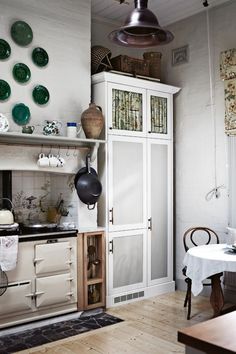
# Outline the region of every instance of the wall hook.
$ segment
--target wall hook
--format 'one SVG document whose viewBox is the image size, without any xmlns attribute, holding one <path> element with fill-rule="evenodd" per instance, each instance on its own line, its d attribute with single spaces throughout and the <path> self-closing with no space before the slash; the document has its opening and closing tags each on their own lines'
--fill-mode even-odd
<svg viewBox="0 0 236 354">
<path fill-rule="evenodd" d="M 69 145 L 67 148 L 66 156 L 69 157 L 70 156 L 69 149 Z"/>
<path fill-rule="evenodd" d="M 75 145 L 74 150 L 73 156 L 76 157 L 77 156 L 76 147 Z"/>
</svg>

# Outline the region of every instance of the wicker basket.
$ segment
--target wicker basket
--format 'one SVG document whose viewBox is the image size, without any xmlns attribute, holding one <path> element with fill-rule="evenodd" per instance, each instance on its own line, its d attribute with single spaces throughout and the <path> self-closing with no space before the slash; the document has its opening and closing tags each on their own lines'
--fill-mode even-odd
<svg viewBox="0 0 236 354">
<path fill-rule="evenodd" d="M 100 46 L 96 45 L 98 46 L 93 46 L 91 49 L 91 73 L 93 74 L 97 73 L 101 71 L 107 70 L 111 70 L 112 68 L 110 60 L 111 55 L 111 51 L 109 49 L 102 46 Z"/>
<path fill-rule="evenodd" d="M 133 74 L 134 76 L 136 75 L 149 76 L 149 61 L 142 59 L 133 58 L 128 56 L 122 55 L 117 56 L 111 59 L 111 62 L 113 69 L 119 71 Z"/>
<path fill-rule="evenodd" d="M 149 76 L 151 77 L 160 79 L 161 73 L 161 60 L 162 54 L 159 52 L 146 52 L 142 55 L 144 59 L 149 61 Z"/>
</svg>

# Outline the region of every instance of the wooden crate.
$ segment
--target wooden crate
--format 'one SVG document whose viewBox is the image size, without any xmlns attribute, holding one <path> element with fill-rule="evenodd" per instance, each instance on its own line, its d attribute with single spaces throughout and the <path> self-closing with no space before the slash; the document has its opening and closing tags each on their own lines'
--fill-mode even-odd
<svg viewBox="0 0 236 354">
<path fill-rule="evenodd" d="M 134 76 L 136 75 L 149 76 L 149 61 L 142 59 L 134 58 L 124 55 L 120 55 L 111 59 L 112 68 L 115 70 L 119 71 L 133 74 Z"/>
<path fill-rule="evenodd" d="M 149 76 L 153 78 L 157 78 L 160 79 L 161 73 L 161 60 L 162 54 L 159 52 L 146 52 L 143 54 L 143 58 L 148 61 L 149 61 Z"/>
</svg>

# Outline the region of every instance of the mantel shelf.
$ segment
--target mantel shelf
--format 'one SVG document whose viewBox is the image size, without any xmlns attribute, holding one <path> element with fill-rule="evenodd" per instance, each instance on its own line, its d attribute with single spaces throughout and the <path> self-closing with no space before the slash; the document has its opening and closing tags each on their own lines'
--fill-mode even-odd
<svg viewBox="0 0 236 354">
<path fill-rule="evenodd" d="M 28 145 L 37 145 L 58 146 L 77 147 L 81 147 L 90 148 L 96 145 L 105 143 L 105 140 L 78 138 L 72 139 L 67 137 L 61 136 L 48 136 L 40 134 L 29 134 L 13 132 L 6 132 L 4 133 L 0 133 L 0 143 L 8 144 L 13 145 L 17 144 Z"/>
</svg>

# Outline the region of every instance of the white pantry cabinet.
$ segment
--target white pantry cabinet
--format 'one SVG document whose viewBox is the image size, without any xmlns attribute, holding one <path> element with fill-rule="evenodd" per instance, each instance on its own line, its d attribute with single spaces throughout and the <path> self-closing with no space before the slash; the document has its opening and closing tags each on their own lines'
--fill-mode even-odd
<svg viewBox="0 0 236 354">
<path fill-rule="evenodd" d="M 138 138 L 135 137 L 131 139 L 126 136 L 119 136 L 111 135 L 108 140 L 108 164 L 107 168 L 108 172 L 108 197 L 109 219 L 108 227 L 109 231 L 116 231 L 146 228 L 147 223 L 146 202 L 146 139 Z"/>
<path fill-rule="evenodd" d="M 100 152 L 100 174 L 105 192 L 99 206 L 99 224 L 106 227 L 108 235 L 107 250 L 108 257 L 107 268 L 107 306 L 113 306 L 120 303 L 147 297 L 174 290 L 173 271 L 173 129 L 173 94 L 179 91 L 178 88 L 146 80 L 138 79 L 112 73 L 103 72 L 92 76 L 93 91 L 93 102 L 102 107 L 106 122 L 103 138 L 107 139 L 107 148 Z"/>
<path fill-rule="evenodd" d="M 162 85 L 155 83 L 155 90 L 148 87 L 153 86 L 153 82 L 149 82 L 138 79 L 123 77 L 130 82 L 130 85 L 125 84 L 123 79 L 119 83 L 115 83 L 115 80 L 118 75 L 113 78 L 114 82 L 107 82 L 107 114 L 108 134 L 123 135 L 143 137 L 148 137 L 168 139 L 172 139 L 172 95 L 168 85 L 166 91 L 160 91 Z M 137 80 L 149 85 L 142 87 L 134 86 L 131 80 Z M 115 75 L 104 73 L 108 75 Z"/>
</svg>

